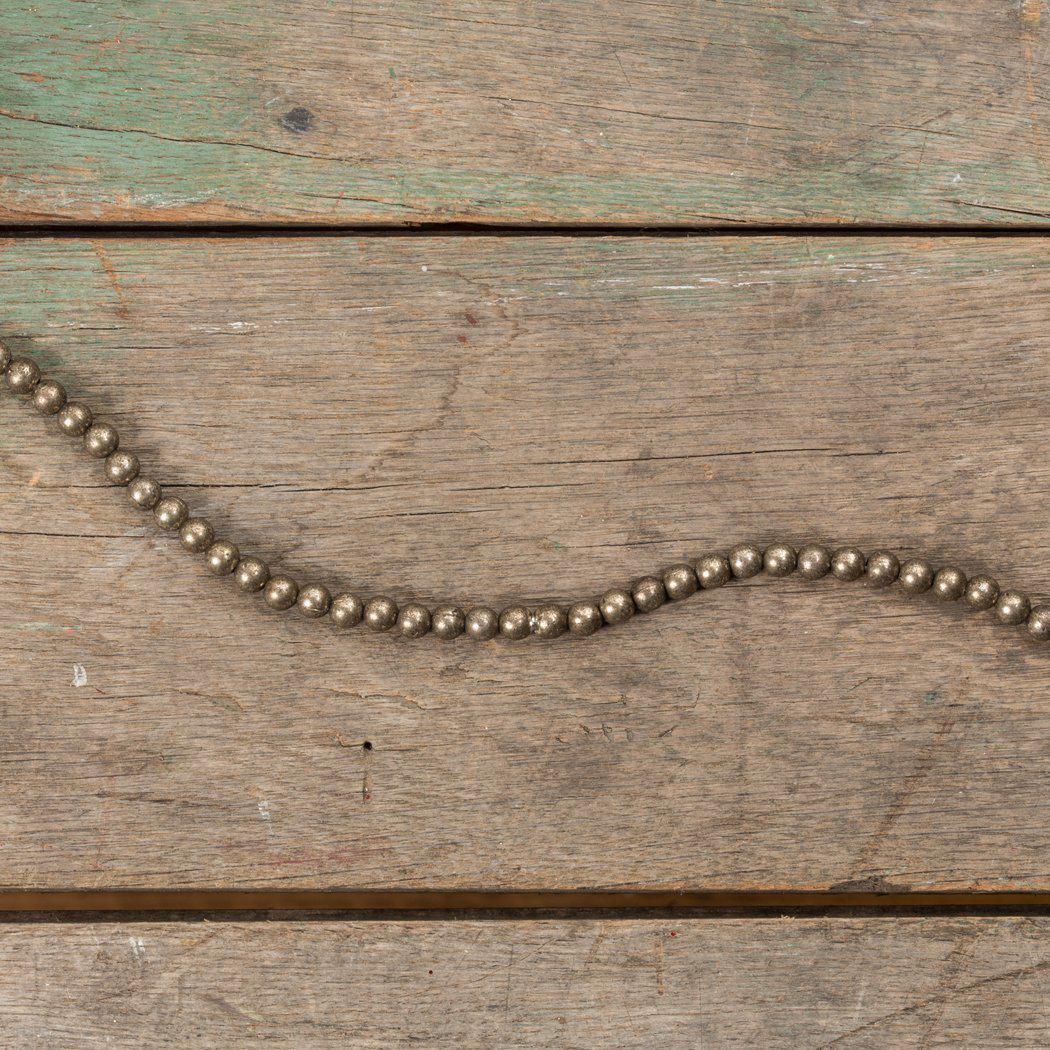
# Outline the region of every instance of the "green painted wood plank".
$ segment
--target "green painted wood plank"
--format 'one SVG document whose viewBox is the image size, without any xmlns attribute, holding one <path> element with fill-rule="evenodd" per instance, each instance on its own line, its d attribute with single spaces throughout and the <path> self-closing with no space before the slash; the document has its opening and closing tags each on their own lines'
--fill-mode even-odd
<svg viewBox="0 0 1050 1050">
<path fill-rule="evenodd" d="M 310 5 L 274 0 L 209 0 L 135 3 L 4 0 L 0 48 L 0 221 L 406 223 L 453 220 L 526 223 L 729 223 L 1044 224 L 1050 215 L 1049 108 L 1042 68 L 1050 42 L 1045 0 L 967 0 L 732 3 L 715 0 L 598 5 L 471 0 L 449 5 L 341 1 Z"/>
</svg>

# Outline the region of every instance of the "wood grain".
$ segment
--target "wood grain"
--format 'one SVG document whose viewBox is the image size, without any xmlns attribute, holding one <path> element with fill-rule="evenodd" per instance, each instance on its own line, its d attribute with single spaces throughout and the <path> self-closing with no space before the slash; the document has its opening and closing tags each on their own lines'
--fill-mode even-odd
<svg viewBox="0 0 1050 1050">
<path fill-rule="evenodd" d="M 1050 37 L 1046 0 L 847 0 L 839 4 L 673 0 L 658 4 L 463 0 L 452 5 L 348 0 L 309 5 L 284 0 L 146 0 L 138 3 L 7 0 L 0 49 L 0 219 L 7 222 L 320 223 L 476 222 L 641 224 L 832 223 L 1045 225 L 1050 214 L 1049 112 L 1044 69 Z"/>
<path fill-rule="evenodd" d="M 1038 239 L 429 237 L 169 238 L 8 240 L 0 245 L 4 330 L 118 425 L 149 466 L 238 541 L 309 579 L 429 599 L 569 598 L 744 537 L 892 545 L 1050 594 L 1048 259 Z M 97 468 L 7 397 L 0 402 L 0 665 L 0 884 L 11 887 L 583 888 L 1045 890 L 1049 653 L 982 618 L 836 583 L 750 581 L 578 643 L 475 646 L 335 633 L 233 595 L 101 484 Z"/>
<path fill-rule="evenodd" d="M 0 1019 L 8 1047 L 232 1047 L 264 1045 L 295 1047 L 715 1047 L 851 1048 L 900 1047 L 1045 1048 L 1048 920 L 1027 918 L 887 919 L 796 920 L 353 922 L 209 922 L 4 925 L 0 944 Z"/>
</svg>

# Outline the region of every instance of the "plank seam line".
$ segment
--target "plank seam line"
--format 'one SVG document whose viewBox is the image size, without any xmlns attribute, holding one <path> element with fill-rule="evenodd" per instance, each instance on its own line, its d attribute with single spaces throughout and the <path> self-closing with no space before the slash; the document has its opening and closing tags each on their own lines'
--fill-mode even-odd
<svg viewBox="0 0 1050 1050">
<path fill-rule="evenodd" d="M 512 914 L 520 918 L 536 918 L 555 912 L 581 916 L 601 914 L 624 916 L 653 914 L 709 916 L 728 913 L 758 917 L 780 914 L 817 915 L 864 911 L 878 916 L 921 912 L 965 915 L 1050 913 L 1050 891 L 919 891 L 897 892 L 862 890 L 819 891 L 541 890 L 279 890 L 159 889 L 92 890 L 0 889 L 0 920 L 19 915 L 147 914 L 284 913 L 303 915 L 314 913 L 451 915 L 481 912 Z"/>
<path fill-rule="evenodd" d="M 228 237 L 247 240 L 256 237 L 431 237 L 435 236 L 516 237 L 651 237 L 684 238 L 706 236 L 749 238 L 821 236 L 846 239 L 868 237 L 901 238 L 925 237 L 940 238 L 967 237 L 988 238 L 1050 238 L 1050 225 L 1028 224 L 990 226 L 986 224 L 920 225 L 764 224 L 628 225 L 602 224 L 500 224 L 425 222 L 413 224 L 305 224 L 281 223 L 223 224 L 130 224 L 110 223 L 0 224 L 0 239 L 80 238 L 84 237 L 140 239 Z"/>
</svg>

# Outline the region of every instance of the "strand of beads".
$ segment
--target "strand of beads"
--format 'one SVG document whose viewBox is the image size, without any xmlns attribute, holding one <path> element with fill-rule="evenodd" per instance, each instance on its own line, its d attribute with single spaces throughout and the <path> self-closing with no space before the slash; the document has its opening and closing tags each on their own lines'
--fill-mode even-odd
<svg viewBox="0 0 1050 1050">
<path fill-rule="evenodd" d="M 63 384 L 44 378 L 33 360 L 14 356 L 0 343 L 0 371 L 8 388 L 46 417 L 55 417 L 61 431 L 80 440 L 88 454 L 104 461 L 105 478 L 115 486 L 126 486 L 133 505 L 151 513 L 159 528 L 176 534 L 186 551 L 202 556 L 211 574 L 231 578 L 245 593 L 260 593 L 269 607 L 280 612 L 294 607 L 310 620 L 328 617 L 337 628 L 346 629 L 362 624 L 376 632 L 394 631 L 409 639 L 431 634 L 450 640 L 465 635 L 475 640 L 540 638 L 553 639 L 565 634 L 583 637 L 707 590 L 763 573 L 779 579 L 797 573 L 809 581 L 831 576 L 842 581 L 864 581 L 876 589 L 896 586 L 909 597 L 931 592 L 941 602 L 962 602 L 974 612 L 990 611 L 1004 626 L 1025 626 L 1033 640 L 1050 640 L 1050 605 L 1035 607 L 1025 593 L 1002 588 L 986 574 L 970 577 L 954 566 L 937 568 L 922 558 L 902 561 L 890 551 L 867 554 L 852 546 L 834 550 L 817 544 L 796 548 L 780 541 L 763 548 L 749 543 L 668 567 L 658 574 L 641 577 L 627 588 L 612 587 L 599 598 L 570 604 L 515 605 L 499 611 L 486 606 L 441 605 L 432 610 L 414 600 L 400 607 L 388 596 L 363 597 L 350 593 L 332 594 L 323 585 L 301 585 L 288 575 L 274 574 L 262 558 L 242 555 L 234 543 L 217 537 L 210 521 L 193 515 L 182 498 L 165 494 L 158 480 L 141 475 L 139 457 L 120 448 L 119 434 L 111 424 L 96 420 L 88 406 L 68 400 Z"/>
</svg>

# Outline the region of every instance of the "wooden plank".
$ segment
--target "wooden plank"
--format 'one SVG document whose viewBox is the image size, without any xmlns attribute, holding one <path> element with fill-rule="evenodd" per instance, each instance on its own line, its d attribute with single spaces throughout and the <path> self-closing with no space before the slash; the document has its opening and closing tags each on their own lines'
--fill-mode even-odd
<svg viewBox="0 0 1050 1050">
<path fill-rule="evenodd" d="M 165 239 L 8 239 L 0 252 L 6 331 L 117 423 L 148 465 L 238 541 L 311 580 L 428 599 L 570 598 L 742 538 L 842 541 L 923 553 L 1049 596 L 1050 349 L 1045 321 L 1050 269 L 1041 241 L 1018 239 L 373 237 Z M 96 467 L 10 398 L 1 399 L 0 684 L 0 883 L 14 887 L 579 888 L 1045 890 L 1049 652 L 982 617 L 833 582 L 754 580 L 578 643 L 473 646 L 334 632 L 233 595 L 102 484 Z"/>
<path fill-rule="evenodd" d="M 306 5 L 285 0 L 145 0 L 139 3 L 8 0 L 0 59 L 0 219 L 9 222 L 418 223 L 440 221 L 633 224 L 834 223 L 1042 225 L 1050 215 L 1049 106 L 1041 71 L 1050 41 L 1045 0 L 900 0 L 726 4 L 718 0 L 604 4 L 468 0 L 452 5 L 346 0 Z"/>
<path fill-rule="evenodd" d="M 221 1047 L 253 1045 L 308 1047 L 699 1047 L 869 1048 L 891 1046 L 1017 1048 L 1047 1046 L 1046 991 L 1048 921 L 1044 918 L 870 919 L 462 921 L 82 923 L 2 926 L 0 952 L 0 1018 L 8 1047 Z"/>
</svg>

